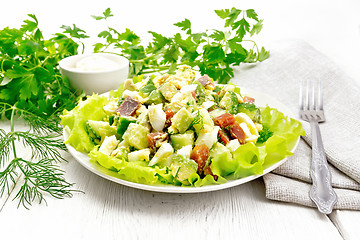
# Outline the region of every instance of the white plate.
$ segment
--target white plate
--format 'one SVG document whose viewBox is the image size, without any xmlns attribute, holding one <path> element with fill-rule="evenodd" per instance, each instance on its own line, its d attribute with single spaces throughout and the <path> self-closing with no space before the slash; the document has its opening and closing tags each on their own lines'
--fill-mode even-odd
<svg viewBox="0 0 360 240">
<path fill-rule="evenodd" d="M 270 172 L 278 167 L 284 163 L 288 159 L 286 158 L 264 169 L 263 174 L 259 175 L 254 175 L 239 179 L 235 180 L 230 180 L 225 183 L 217 185 L 211 185 L 199 187 L 182 187 L 178 186 L 161 184 L 153 185 L 149 185 L 137 183 L 132 182 L 121 179 L 117 176 L 116 172 L 109 170 L 97 164 L 90 162 L 88 155 L 84 153 L 80 152 L 76 150 L 70 145 L 66 145 L 71 155 L 83 166 L 92 172 L 104 178 L 123 185 L 131 187 L 150 191 L 172 193 L 194 193 L 214 191 L 228 188 L 242 184 L 251 181 L 260 177 Z M 242 88 L 241 91 L 242 94 L 247 94 L 255 98 L 257 100 L 255 102 L 257 106 L 261 106 L 265 107 L 267 104 L 271 107 L 276 108 L 280 111 L 284 113 L 285 115 L 293 117 L 293 115 L 289 109 L 285 105 L 273 98 L 265 94 L 264 94 L 250 90 L 246 90 Z M 69 134 L 69 129 L 65 127 L 64 132 L 64 139 L 67 139 Z M 293 153 L 299 141 L 300 137 L 299 138 L 296 145 L 292 150 Z"/>
</svg>

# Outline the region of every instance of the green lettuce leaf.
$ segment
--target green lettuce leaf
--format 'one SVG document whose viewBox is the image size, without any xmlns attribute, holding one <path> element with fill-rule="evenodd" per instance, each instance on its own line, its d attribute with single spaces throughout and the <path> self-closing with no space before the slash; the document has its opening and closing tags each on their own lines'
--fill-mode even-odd
<svg viewBox="0 0 360 240">
<path fill-rule="evenodd" d="M 114 98 L 118 98 L 122 97 L 122 94 L 124 90 L 124 82 L 120 84 L 118 89 L 116 90 L 111 90 L 109 94 L 109 96 Z"/>
<path fill-rule="evenodd" d="M 161 183 L 169 184 L 173 183 L 173 177 L 171 173 L 165 168 L 159 168 L 158 166 L 152 167 L 148 167 L 148 163 L 143 161 L 132 162 L 128 162 L 125 158 L 118 158 L 110 156 L 98 151 L 98 149 L 96 146 L 89 154 L 90 162 L 97 163 L 106 168 L 117 172 L 119 178 L 129 181 L 151 185 Z"/>
<path fill-rule="evenodd" d="M 195 183 L 194 181 L 193 186 L 198 187 L 209 185 L 213 185 L 220 184 L 227 182 L 228 181 L 224 178 L 220 176 L 219 176 L 217 180 L 215 181 L 214 177 L 210 175 L 206 175 L 202 180 L 199 176 L 199 178 Z"/>
<path fill-rule="evenodd" d="M 89 137 L 87 130 L 86 123 L 89 120 L 93 120 L 98 121 L 102 120 L 107 116 L 102 107 L 110 101 L 107 97 L 94 94 L 95 95 L 90 96 L 84 101 L 80 101 L 76 107 L 70 111 L 64 110 L 63 115 L 59 117 L 61 118 L 61 123 L 63 127 L 67 126 L 71 130 L 68 138 L 65 142 L 65 144 L 69 144 L 74 147 L 77 151 L 84 152 L 90 152 L 94 148 L 94 144 Z"/>
<path fill-rule="evenodd" d="M 252 143 L 248 143 L 243 145 L 242 145 L 237 149 L 234 151 L 233 156 L 235 160 L 236 160 L 238 164 L 237 168 L 234 173 L 234 178 L 242 178 L 253 175 L 258 175 L 263 173 L 263 166 L 264 160 L 260 155 L 258 147 L 257 147 Z"/>
<path fill-rule="evenodd" d="M 261 109 L 262 124 L 269 128 L 275 135 L 280 136 L 285 138 L 287 147 L 290 150 L 292 150 L 296 144 L 299 136 L 304 136 L 305 132 L 302 126 L 301 122 L 294 119 L 286 116 L 281 112 L 276 109 L 268 107 L 262 108 Z"/>
<path fill-rule="evenodd" d="M 210 154 L 211 163 L 210 167 L 213 173 L 214 174 L 218 176 L 227 176 L 231 174 L 236 170 L 238 166 L 238 162 L 234 159 L 233 158 L 229 149 L 222 144 L 218 142 L 217 142 L 213 148 L 211 149 Z"/>
</svg>

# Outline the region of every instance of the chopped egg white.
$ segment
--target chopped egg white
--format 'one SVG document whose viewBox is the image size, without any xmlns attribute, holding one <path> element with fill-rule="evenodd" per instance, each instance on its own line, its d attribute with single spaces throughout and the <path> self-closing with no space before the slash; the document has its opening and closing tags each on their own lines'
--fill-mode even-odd
<svg viewBox="0 0 360 240">
<path fill-rule="evenodd" d="M 210 150 L 212 147 L 217 141 L 218 131 L 219 133 L 220 128 L 219 126 L 215 126 L 211 129 L 205 129 L 201 130 L 195 145 L 198 145 L 205 144 Z"/>
<path fill-rule="evenodd" d="M 239 113 L 235 115 L 235 120 L 240 123 L 245 122 L 249 130 L 252 135 L 259 136 L 258 133 L 258 131 L 254 123 L 250 117 L 247 114 L 243 113 Z"/>
<path fill-rule="evenodd" d="M 190 158 L 191 153 L 192 149 L 192 146 L 190 145 L 188 145 L 181 148 L 182 149 L 177 150 L 177 154 L 182 156 L 186 158 Z"/>
<path fill-rule="evenodd" d="M 117 108 L 118 108 L 117 101 L 113 101 L 109 102 L 107 105 L 106 104 L 103 108 L 105 112 L 109 115 L 110 115 L 116 112 Z"/>
<path fill-rule="evenodd" d="M 118 144 L 119 143 L 115 136 L 116 135 L 111 135 L 113 136 L 106 136 L 104 140 L 99 149 L 99 152 L 101 152 L 105 154 L 110 156 L 113 151 L 114 151 Z"/>
<path fill-rule="evenodd" d="M 239 124 L 243 131 L 244 131 L 246 138 L 251 137 L 249 136 L 253 136 L 252 135 L 246 123 L 244 122 L 243 122 Z"/>
<path fill-rule="evenodd" d="M 191 93 L 195 91 L 197 87 L 197 85 L 195 84 L 190 84 L 192 85 L 187 85 L 183 86 L 180 90 L 181 93 Z"/>
<path fill-rule="evenodd" d="M 161 131 L 164 128 L 166 120 L 166 115 L 162 108 L 162 104 L 158 104 L 156 105 L 152 105 L 148 107 L 149 113 L 149 118 L 151 126 L 157 131 Z"/>
<path fill-rule="evenodd" d="M 208 109 L 215 105 L 215 102 L 211 101 L 206 101 L 202 104 L 202 108 L 203 107 L 206 109 Z"/>
<path fill-rule="evenodd" d="M 128 153 L 128 161 L 131 162 L 142 160 L 147 161 L 149 161 L 150 151 L 150 149 L 148 148 L 144 148 L 146 149 L 143 149 L 135 151 Z"/>
<path fill-rule="evenodd" d="M 142 98 L 139 94 L 139 92 L 135 91 L 125 90 L 122 95 L 122 98 L 130 97 L 142 103 L 146 102 L 147 100 L 146 98 Z"/>
<path fill-rule="evenodd" d="M 165 160 L 166 163 L 167 161 L 167 159 L 174 153 L 174 149 L 172 147 L 170 143 L 163 143 L 154 156 L 149 163 L 149 166 L 152 166 L 159 162 L 161 160 Z"/>
<path fill-rule="evenodd" d="M 231 152 L 234 152 L 239 146 L 240 148 L 240 144 L 238 140 L 236 139 L 234 139 L 230 141 L 226 146 Z"/>
</svg>

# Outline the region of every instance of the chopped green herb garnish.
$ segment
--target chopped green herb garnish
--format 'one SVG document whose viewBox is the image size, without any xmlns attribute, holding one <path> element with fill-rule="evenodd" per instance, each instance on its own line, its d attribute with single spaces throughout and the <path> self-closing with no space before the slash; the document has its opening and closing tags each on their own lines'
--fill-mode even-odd
<svg viewBox="0 0 360 240">
<path fill-rule="evenodd" d="M 264 126 L 263 127 L 263 128 L 260 132 L 259 130 L 259 135 L 260 135 L 258 139 L 257 138 L 257 143 L 263 143 L 267 141 L 273 134 L 272 130 L 271 132 L 270 129 Z"/>
</svg>

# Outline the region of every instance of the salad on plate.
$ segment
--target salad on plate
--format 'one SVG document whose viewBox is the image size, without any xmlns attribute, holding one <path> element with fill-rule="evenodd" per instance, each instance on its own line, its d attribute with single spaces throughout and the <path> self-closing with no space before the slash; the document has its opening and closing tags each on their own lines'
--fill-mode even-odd
<svg viewBox="0 0 360 240">
<path fill-rule="evenodd" d="M 219 85 L 206 75 L 198 76 L 197 72 L 187 66 L 178 67 L 176 74 L 153 75 L 148 77 L 139 76 L 126 80 L 118 89 L 102 95 L 94 94 L 80 101 L 72 111 L 64 111 L 61 117 L 63 125 L 69 133 L 65 142 L 78 151 L 88 153 L 90 161 L 114 172 L 118 178 L 136 183 L 151 184 L 165 184 L 179 186 L 192 186 L 197 187 L 213 184 L 220 184 L 232 180 L 262 174 L 264 169 L 291 155 L 300 135 L 304 135 L 304 131 L 300 122 L 271 107 L 256 107 L 254 97 L 243 94 L 239 87 L 233 84 Z"/>
</svg>

